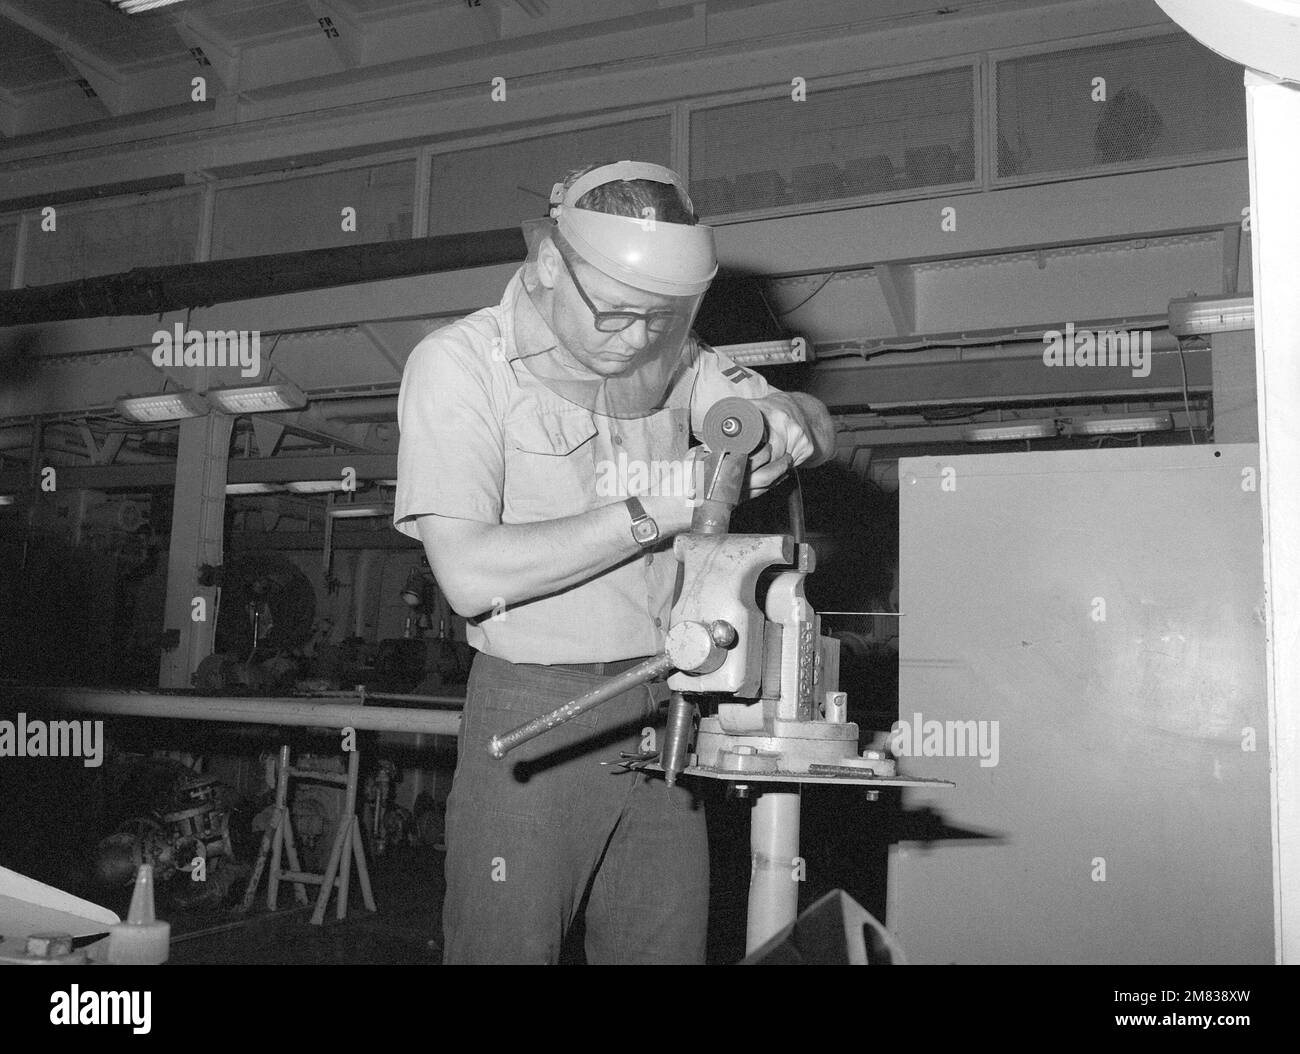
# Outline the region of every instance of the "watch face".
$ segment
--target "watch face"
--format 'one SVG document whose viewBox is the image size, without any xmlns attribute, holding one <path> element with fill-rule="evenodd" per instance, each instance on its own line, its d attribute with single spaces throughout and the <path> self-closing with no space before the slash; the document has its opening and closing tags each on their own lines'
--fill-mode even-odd
<svg viewBox="0 0 1300 1054">
<path fill-rule="evenodd" d="M 640 543 L 644 544 L 655 541 L 658 536 L 658 528 L 652 519 L 647 521 L 635 523 L 632 528 L 634 538 Z"/>
</svg>

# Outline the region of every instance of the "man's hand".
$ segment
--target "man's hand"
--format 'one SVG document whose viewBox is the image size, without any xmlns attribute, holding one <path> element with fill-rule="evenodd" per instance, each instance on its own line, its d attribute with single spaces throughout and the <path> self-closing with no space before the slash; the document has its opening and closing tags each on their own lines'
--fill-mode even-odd
<svg viewBox="0 0 1300 1054">
<path fill-rule="evenodd" d="M 834 450 L 835 430 L 827 410 L 821 402 L 803 393 L 777 392 L 752 401 L 762 412 L 767 425 L 767 442 L 750 456 L 749 484 L 746 497 L 753 498 L 762 495 L 784 476 L 792 467 L 807 463 L 814 466 L 828 460 Z"/>
</svg>

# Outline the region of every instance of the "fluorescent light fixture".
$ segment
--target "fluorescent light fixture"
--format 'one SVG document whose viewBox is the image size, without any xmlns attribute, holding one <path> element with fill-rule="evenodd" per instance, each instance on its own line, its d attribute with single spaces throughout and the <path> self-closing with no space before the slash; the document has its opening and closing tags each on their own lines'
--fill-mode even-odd
<svg viewBox="0 0 1300 1054">
<path fill-rule="evenodd" d="M 1173 427 L 1172 415 L 1167 413 L 1159 414 L 1082 418 L 1076 419 L 1069 425 L 1069 433 L 1073 435 L 1102 435 L 1139 433 L 1169 430 Z"/>
<path fill-rule="evenodd" d="M 969 426 L 963 430 L 963 438 L 969 442 L 1003 442 L 1055 437 L 1058 433 L 1055 420 L 1032 420 L 1006 424 Z"/>
<path fill-rule="evenodd" d="M 257 482 L 248 482 L 246 483 L 227 483 L 225 490 L 226 496 L 275 493 L 280 491 L 284 488 L 284 484 Z"/>
<path fill-rule="evenodd" d="M 394 510 L 392 502 L 386 503 L 360 503 L 331 506 L 327 511 L 327 516 L 332 519 L 373 518 L 382 517 L 392 517 Z"/>
<path fill-rule="evenodd" d="M 210 410 L 202 395 L 188 391 L 146 396 L 115 399 L 115 409 L 121 417 L 140 422 L 161 422 L 203 416 Z"/>
<path fill-rule="evenodd" d="M 293 493 L 305 494 L 324 493 L 342 491 L 344 487 L 342 479 L 327 480 L 292 481 L 285 484 L 288 490 Z"/>
<path fill-rule="evenodd" d="M 795 339 L 716 346 L 715 350 L 725 355 L 738 365 L 747 366 L 756 366 L 795 363 L 808 361 L 810 357 L 808 344 L 806 340 L 800 337 Z"/>
<path fill-rule="evenodd" d="M 1191 336 L 1210 333 L 1249 330 L 1254 328 L 1254 311 L 1253 296 L 1238 297 L 1187 297 L 1170 300 L 1168 309 L 1170 333 L 1177 337 Z"/>
<path fill-rule="evenodd" d="M 0 496 L 0 506 L 9 506 L 15 504 L 15 495 L 4 494 Z"/>
<path fill-rule="evenodd" d="M 162 7 L 176 4 L 184 0 L 109 0 L 117 8 L 127 14 L 138 14 Z"/>
<path fill-rule="evenodd" d="M 290 382 L 281 382 L 274 384 L 208 390 L 206 395 L 213 408 L 221 412 L 231 414 L 241 414 L 302 409 L 308 403 L 305 394 Z"/>
</svg>

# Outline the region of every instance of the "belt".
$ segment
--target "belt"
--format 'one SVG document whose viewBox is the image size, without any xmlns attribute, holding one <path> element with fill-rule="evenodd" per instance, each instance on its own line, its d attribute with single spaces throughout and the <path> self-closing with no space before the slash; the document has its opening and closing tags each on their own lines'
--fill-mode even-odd
<svg viewBox="0 0 1300 1054">
<path fill-rule="evenodd" d="M 613 676 L 624 672 L 646 661 L 654 656 L 643 656 L 634 658 L 605 662 L 578 664 L 548 664 L 542 668 L 567 672 L 605 676 Z"/>
</svg>

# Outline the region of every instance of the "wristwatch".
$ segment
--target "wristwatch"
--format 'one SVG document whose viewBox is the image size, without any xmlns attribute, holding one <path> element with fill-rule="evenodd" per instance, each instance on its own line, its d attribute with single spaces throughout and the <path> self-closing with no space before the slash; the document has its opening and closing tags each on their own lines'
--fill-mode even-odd
<svg viewBox="0 0 1300 1054">
<path fill-rule="evenodd" d="M 637 497 L 628 497 L 625 504 L 632 519 L 631 532 L 634 539 L 642 548 L 647 548 L 655 544 L 659 538 L 659 529 L 655 520 L 651 518 Z"/>
</svg>

